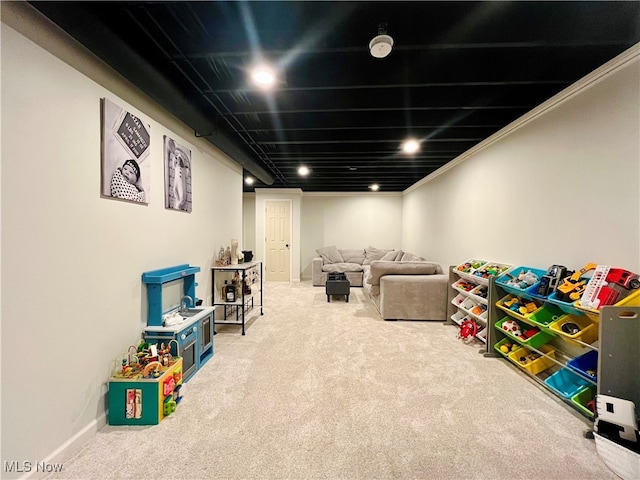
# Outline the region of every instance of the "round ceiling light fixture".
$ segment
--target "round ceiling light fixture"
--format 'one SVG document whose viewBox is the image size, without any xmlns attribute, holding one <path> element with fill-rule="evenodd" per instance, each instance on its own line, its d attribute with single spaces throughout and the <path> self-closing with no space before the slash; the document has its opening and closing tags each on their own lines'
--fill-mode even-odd
<svg viewBox="0 0 640 480">
<path fill-rule="evenodd" d="M 309 175 L 310 171 L 310 170 L 308 167 L 304 166 L 300 166 L 298 169 L 298 174 L 301 176 L 305 176 Z"/>
<path fill-rule="evenodd" d="M 420 144 L 417 140 L 413 139 L 407 139 L 407 140 L 403 142 L 402 147 L 401 147 L 403 152 L 407 154 L 413 154 L 417 152 L 420 148 Z"/>
<path fill-rule="evenodd" d="M 272 68 L 262 65 L 255 68 L 251 73 L 251 77 L 253 81 L 258 87 L 263 88 L 270 88 L 275 84 L 276 80 L 276 75 Z"/>
<path fill-rule="evenodd" d="M 378 35 L 371 40 L 369 44 L 369 49 L 372 56 L 376 58 L 384 58 L 390 54 L 393 46 L 394 42 L 393 38 L 387 34 L 386 27 L 386 23 L 384 23 L 379 25 L 378 30 Z"/>
<path fill-rule="evenodd" d="M 388 35 L 378 35 L 372 39 L 369 44 L 369 49 L 372 56 L 376 58 L 384 58 L 390 54 L 393 46 L 393 39 Z"/>
</svg>

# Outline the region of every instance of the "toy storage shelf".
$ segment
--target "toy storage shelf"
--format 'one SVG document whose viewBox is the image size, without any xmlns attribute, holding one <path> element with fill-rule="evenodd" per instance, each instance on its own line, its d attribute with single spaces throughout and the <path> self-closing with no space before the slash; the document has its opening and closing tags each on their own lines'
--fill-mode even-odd
<svg viewBox="0 0 640 480">
<path fill-rule="evenodd" d="M 497 272 L 503 273 L 509 269 L 511 265 L 476 259 L 470 259 L 457 266 L 450 266 L 449 271 L 448 305 L 447 312 L 448 323 L 460 327 L 467 321 L 473 321 L 478 326 L 475 338 L 486 345 L 488 332 L 488 308 L 495 300 L 491 298 L 489 288 L 489 279 Z"/>
<path fill-rule="evenodd" d="M 591 319 L 570 305 L 566 306 L 542 297 L 531 294 L 532 288 L 521 290 L 505 287 L 500 278 L 491 278 L 489 284 L 488 333 L 487 354 L 504 358 L 512 365 L 587 419 L 593 420 L 594 415 L 587 405 L 595 396 L 598 386 L 598 329 Z M 517 326 L 521 333 L 518 337 L 502 327 Z M 567 322 L 576 330 L 561 328 Z M 511 272 L 521 269 L 526 267 L 518 267 Z"/>
</svg>

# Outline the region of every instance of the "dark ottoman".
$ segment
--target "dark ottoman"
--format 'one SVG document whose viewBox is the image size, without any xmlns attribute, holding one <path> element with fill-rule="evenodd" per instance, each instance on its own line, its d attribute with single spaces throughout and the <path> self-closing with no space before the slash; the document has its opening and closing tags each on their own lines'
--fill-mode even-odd
<svg viewBox="0 0 640 480">
<path fill-rule="evenodd" d="M 327 302 L 330 302 L 331 295 L 345 295 L 347 304 L 349 302 L 350 288 L 350 282 L 347 278 L 345 273 L 328 273 L 327 278 L 326 284 L 326 288 Z"/>
</svg>

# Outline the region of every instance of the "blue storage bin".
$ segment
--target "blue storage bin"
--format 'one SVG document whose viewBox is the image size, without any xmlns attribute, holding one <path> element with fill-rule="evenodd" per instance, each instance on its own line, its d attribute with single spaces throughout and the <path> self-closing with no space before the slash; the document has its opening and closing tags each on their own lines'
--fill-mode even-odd
<svg viewBox="0 0 640 480">
<path fill-rule="evenodd" d="M 547 378 L 545 382 L 546 385 L 563 397 L 569 399 L 590 383 L 571 371 L 563 368 Z"/>
<path fill-rule="evenodd" d="M 580 311 L 575 304 L 577 301 L 572 301 L 568 302 L 561 300 L 557 292 L 552 293 L 547 299 L 547 301 L 559 307 L 563 311 L 570 314 L 577 315 L 584 315 L 584 312 Z"/>
<path fill-rule="evenodd" d="M 496 283 L 502 288 L 513 295 L 529 299 L 533 298 L 532 297 L 529 292 L 535 292 L 539 283 L 540 279 L 547 271 L 525 266 L 519 266 L 510 269 L 510 270 L 496 279 Z M 524 272 L 530 271 L 538 277 L 538 282 L 523 289 L 515 285 L 509 285 L 508 283 L 512 278 L 510 277 L 517 277 L 524 269 Z"/>
<path fill-rule="evenodd" d="M 567 364 L 568 367 L 587 378 L 597 381 L 598 351 L 592 350 L 584 354 L 571 360 Z"/>
</svg>

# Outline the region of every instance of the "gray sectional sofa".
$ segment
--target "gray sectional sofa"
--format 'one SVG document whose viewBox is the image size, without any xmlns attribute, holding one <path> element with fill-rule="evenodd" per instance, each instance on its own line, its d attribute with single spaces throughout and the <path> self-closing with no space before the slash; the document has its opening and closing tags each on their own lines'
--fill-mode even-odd
<svg viewBox="0 0 640 480">
<path fill-rule="evenodd" d="M 339 249 L 334 246 L 317 249 L 318 256 L 312 260 L 312 280 L 314 286 L 324 286 L 329 272 L 344 272 L 353 286 L 364 287 L 364 291 L 385 320 L 433 320 L 442 321 L 446 319 L 447 306 L 448 276 L 439 264 L 400 250 L 379 249 L 371 246 L 365 249 Z"/>
</svg>

